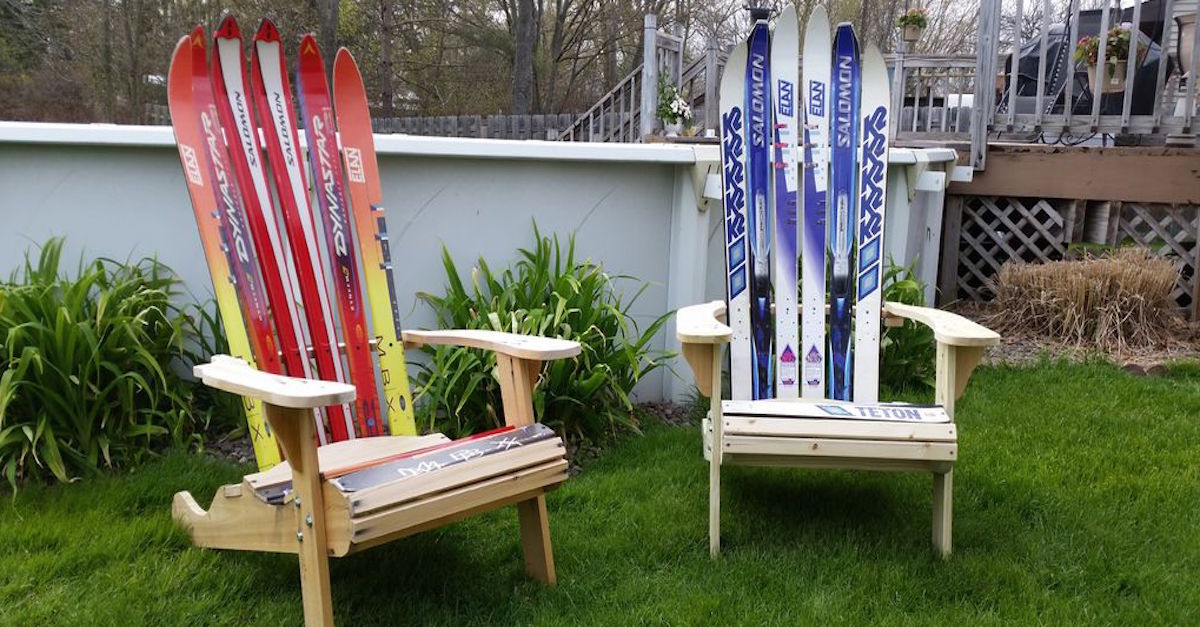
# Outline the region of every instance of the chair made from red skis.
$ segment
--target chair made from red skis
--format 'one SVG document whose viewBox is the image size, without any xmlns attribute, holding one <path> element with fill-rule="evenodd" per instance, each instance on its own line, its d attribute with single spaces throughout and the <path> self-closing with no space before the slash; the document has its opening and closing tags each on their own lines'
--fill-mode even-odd
<svg viewBox="0 0 1200 627">
<path fill-rule="evenodd" d="M 577 342 L 481 330 L 399 332 L 393 324 L 396 302 L 379 196 L 378 174 L 361 77 L 348 52 L 340 50 L 333 74 L 343 156 L 335 143 L 316 147 L 310 138 L 310 152 L 327 150 L 335 163 L 346 157 L 353 219 L 358 235 L 368 293 L 353 296 L 363 306 L 372 305 L 370 360 L 382 372 L 377 383 L 373 366 L 356 385 L 272 374 L 280 360 L 269 334 L 252 343 L 244 321 L 256 314 L 237 291 L 260 276 L 246 265 L 249 253 L 223 243 L 235 229 L 248 230 L 238 219 L 256 208 L 241 204 L 241 197 L 271 203 L 240 177 L 233 186 L 228 171 L 239 166 L 235 138 L 243 137 L 245 152 L 256 160 L 263 158 L 249 130 L 230 128 L 228 111 L 223 118 L 225 145 L 214 119 L 203 32 L 199 27 L 177 45 L 168 81 L 177 141 L 233 357 L 218 355 L 194 370 L 204 384 L 244 397 L 262 471 L 219 489 L 207 511 L 185 490 L 174 495 L 173 514 L 200 547 L 298 554 L 306 625 L 333 624 L 328 558 L 339 557 L 507 505 L 516 505 L 526 570 L 534 578 L 553 586 L 555 573 L 545 495 L 568 478 L 564 443 L 548 428 L 534 422 L 533 394 L 542 362 L 576 356 L 581 348 Z M 452 442 L 442 434 L 363 437 L 339 440 L 325 431 L 334 417 L 354 405 L 360 427 L 364 396 L 391 431 L 413 431 L 407 381 L 402 346 L 455 345 L 494 352 L 505 428 Z M 220 54 L 241 65 L 242 46 L 235 21 L 226 17 L 217 33 Z M 273 54 L 272 64 L 283 68 L 278 32 L 265 20 L 254 43 Z M 261 273 L 280 270 L 266 267 L 264 259 L 285 257 L 266 237 L 255 240 Z M 290 107 L 290 89 L 275 76 L 280 112 Z M 280 306 L 289 300 L 271 303 L 280 336 L 290 329 Z M 294 260 L 319 257 L 296 243 L 289 233 Z M 361 325 L 342 339 L 365 346 L 367 332 Z M 302 54 L 311 54 L 315 63 L 321 59 L 310 36 L 302 43 Z M 307 315 L 324 305 L 296 295 Z M 284 355 L 304 369 L 303 347 Z M 273 169 L 296 153 L 274 150 Z M 307 188 L 296 186 L 299 203 L 306 203 Z M 260 302 L 257 332 L 267 324 Z M 278 452 L 281 448 L 284 461 L 270 468 Z M 326 142 L 333 134 L 332 122 L 325 129 Z M 289 149 L 298 143 L 292 126 Z M 325 81 L 319 64 L 313 74 Z M 239 91 L 241 79 L 227 84 Z M 359 115 L 342 119 L 348 109 Z"/>
</svg>

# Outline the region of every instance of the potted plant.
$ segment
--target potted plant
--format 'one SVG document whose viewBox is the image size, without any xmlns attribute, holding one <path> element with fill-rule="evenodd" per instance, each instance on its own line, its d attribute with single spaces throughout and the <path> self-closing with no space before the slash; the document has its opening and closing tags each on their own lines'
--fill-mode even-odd
<svg viewBox="0 0 1200 627">
<path fill-rule="evenodd" d="M 1119 92 L 1125 90 L 1125 82 L 1128 65 L 1127 61 L 1133 32 L 1130 24 L 1121 24 L 1109 30 L 1107 38 L 1105 56 L 1105 71 L 1099 87 L 1100 93 Z M 1089 83 L 1096 90 L 1097 79 L 1096 72 L 1099 58 L 1099 35 L 1082 37 L 1077 43 L 1074 59 L 1077 63 L 1086 63 Z M 1145 48 L 1139 48 L 1136 63 L 1139 67 L 1145 55 Z"/>
<path fill-rule="evenodd" d="M 656 114 L 663 122 L 666 136 L 675 137 L 679 135 L 685 123 L 690 122 L 691 116 L 691 110 L 687 101 L 683 98 L 678 89 L 663 77 L 660 77 L 658 89 L 658 102 Z"/>
<path fill-rule="evenodd" d="M 904 12 L 897 20 L 897 24 L 902 30 L 902 40 L 908 43 L 914 43 L 920 38 L 922 31 L 928 26 L 928 15 L 925 9 L 921 7 L 913 7 Z"/>
</svg>

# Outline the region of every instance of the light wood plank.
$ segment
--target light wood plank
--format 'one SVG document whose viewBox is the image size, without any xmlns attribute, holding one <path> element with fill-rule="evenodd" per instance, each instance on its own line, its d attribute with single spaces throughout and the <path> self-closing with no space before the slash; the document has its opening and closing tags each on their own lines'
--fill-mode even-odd
<svg viewBox="0 0 1200 627">
<path fill-rule="evenodd" d="M 409 501 L 491 478 L 565 457 L 565 450 L 561 439 L 548 440 L 474 459 L 439 470 L 407 478 L 351 493 L 348 497 L 351 515 L 356 517 L 384 508 L 402 504 Z"/>
<path fill-rule="evenodd" d="M 737 416 L 726 412 L 724 416 L 724 433 L 732 435 L 877 440 L 957 442 L 956 426 L 952 423 L 914 423 L 805 419 Z"/>
<path fill-rule="evenodd" d="M 549 527 L 549 519 L 543 494 L 534 498 L 517 503 L 517 507 L 522 547 L 527 575 L 550 586 L 557 585 Z"/>
<path fill-rule="evenodd" d="M 332 443 L 319 447 L 318 456 L 322 475 L 339 473 L 346 468 L 448 442 L 446 436 L 439 433 L 422 436 L 388 436 L 368 438 L 361 438 Z M 270 469 L 245 476 L 244 481 L 255 489 L 279 485 L 291 481 L 291 469 L 286 460 Z"/>
<path fill-rule="evenodd" d="M 807 457 L 749 454 L 726 454 L 723 465 L 773 467 L 830 470 L 856 470 L 878 472 L 944 472 L 953 467 L 953 462 L 944 462 L 925 460 L 901 460 L 870 458 L 843 458 Z"/>
<path fill-rule="evenodd" d="M 796 421 L 829 419 L 841 422 L 857 422 L 871 424 L 882 424 L 892 422 L 911 424 L 943 424 L 951 421 L 942 407 L 883 403 L 855 403 L 818 399 L 766 399 L 754 401 L 722 401 L 723 414 L 754 417 L 770 416 L 796 419 Z"/>
<path fill-rule="evenodd" d="M 945 558 L 950 555 L 952 543 L 952 498 L 953 470 L 943 473 L 933 473 L 933 516 L 932 537 L 934 546 L 940 557 Z"/>
<path fill-rule="evenodd" d="M 393 508 L 387 509 L 361 517 L 351 519 L 351 527 L 354 543 L 361 543 L 378 536 L 394 533 L 464 510 L 478 507 L 514 494 L 519 494 L 561 483 L 566 480 L 567 462 L 563 459 L 498 477 Z"/>
<path fill-rule="evenodd" d="M 930 327 L 933 331 L 937 342 L 957 346 L 989 346 L 997 344 L 1001 338 L 999 334 L 961 316 L 947 311 L 924 307 L 918 307 L 889 301 L 884 304 L 884 311 L 889 314 L 916 321 Z"/>
<path fill-rule="evenodd" d="M 823 438 L 794 438 L 751 436 L 736 436 L 727 434 L 722 437 L 722 452 L 733 454 L 743 454 L 845 458 L 858 458 L 908 460 L 952 461 L 956 459 L 957 443 L 941 442 L 878 441 Z"/>
<path fill-rule="evenodd" d="M 577 356 L 581 349 L 580 344 L 573 341 L 545 337 L 515 334 L 489 330 L 439 330 L 437 331 L 404 331 L 402 335 L 405 347 L 417 347 L 425 345 L 447 345 L 462 346 L 489 350 L 516 358 L 535 360 L 550 360 Z"/>
<path fill-rule="evenodd" d="M 256 370 L 244 361 L 227 355 L 215 355 L 210 363 L 193 366 L 193 372 L 204 384 L 217 389 L 257 399 L 283 408 L 316 408 L 352 402 L 355 397 L 355 388 L 347 384 L 309 379 L 304 379 L 272 374 Z M 310 411 L 304 418 L 307 424 L 311 425 L 313 416 Z"/>
<path fill-rule="evenodd" d="M 720 320 L 724 320 L 726 304 L 719 300 L 680 308 L 676 313 L 676 336 L 679 341 L 685 343 L 705 344 L 726 343 L 730 341 L 732 334 L 731 329 Z"/>
<path fill-rule="evenodd" d="M 712 344 L 689 343 L 682 343 L 682 352 L 693 373 L 695 384 L 701 394 L 705 397 L 712 397 L 712 353 L 714 349 Z"/>
</svg>

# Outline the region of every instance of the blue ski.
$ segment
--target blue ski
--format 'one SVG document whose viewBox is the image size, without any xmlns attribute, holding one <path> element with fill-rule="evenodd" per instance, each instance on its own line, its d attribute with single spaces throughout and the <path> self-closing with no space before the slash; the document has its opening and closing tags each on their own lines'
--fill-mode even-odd
<svg viewBox="0 0 1200 627">
<path fill-rule="evenodd" d="M 751 205 L 749 213 L 750 265 L 750 314 L 753 363 L 752 399 L 774 398 L 773 342 L 774 335 L 771 311 L 772 293 L 770 270 L 771 224 L 771 145 L 773 141 L 772 108 L 770 92 L 771 81 L 769 60 L 770 36 L 768 25 L 769 9 L 754 8 L 750 10 L 754 25 L 749 39 L 745 89 L 746 109 L 748 120 L 748 143 L 747 194 Z"/>
<path fill-rule="evenodd" d="M 854 234 L 853 225 L 858 215 L 858 197 L 857 172 L 860 90 L 859 48 L 850 23 L 841 23 L 836 30 L 831 81 L 834 103 L 831 122 L 832 134 L 830 153 L 830 185 L 827 224 L 827 254 L 830 267 L 829 278 L 830 317 L 829 326 L 828 375 L 829 397 L 838 400 L 852 400 L 851 320 L 855 289 Z"/>
</svg>

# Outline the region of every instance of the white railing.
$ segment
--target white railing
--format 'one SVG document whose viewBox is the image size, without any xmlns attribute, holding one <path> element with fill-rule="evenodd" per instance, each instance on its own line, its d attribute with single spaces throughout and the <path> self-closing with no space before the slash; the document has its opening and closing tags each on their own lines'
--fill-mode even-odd
<svg viewBox="0 0 1200 627">
<path fill-rule="evenodd" d="M 895 137 L 903 138 L 937 138 L 947 140 L 968 139 L 971 128 L 971 114 L 975 90 L 975 56 L 887 55 L 887 61 L 892 73 L 892 105 Z"/>
</svg>

